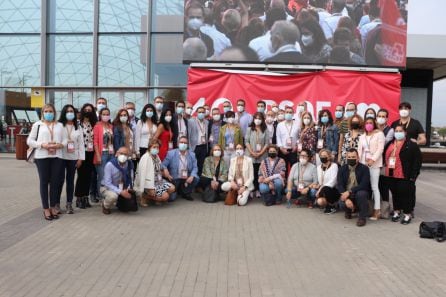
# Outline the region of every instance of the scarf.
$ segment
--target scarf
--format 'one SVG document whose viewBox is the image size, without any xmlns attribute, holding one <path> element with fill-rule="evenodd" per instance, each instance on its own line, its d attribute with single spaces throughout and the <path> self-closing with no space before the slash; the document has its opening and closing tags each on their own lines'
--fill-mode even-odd
<svg viewBox="0 0 446 297">
<path fill-rule="evenodd" d="M 127 161 L 126 164 L 128 166 L 122 167 L 119 163 L 119 162 L 116 157 L 113 157 L 110 162 L 120 171 L 124 179 L 124 189 L 131 188 L 133 187 L 131 174 L 133 171 L 133 164 L 131 161 Z"/>
</svg>

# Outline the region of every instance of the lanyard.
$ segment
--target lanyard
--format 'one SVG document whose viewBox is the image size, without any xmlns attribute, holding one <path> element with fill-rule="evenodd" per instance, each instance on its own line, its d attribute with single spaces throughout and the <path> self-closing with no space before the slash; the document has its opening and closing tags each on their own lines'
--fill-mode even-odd
<svg viewBox="0 0 446 297">
<path fill-rule="evenodd" d="M 286 121 L 285 123 L 285 127 L 288 133 L 289 138 L 291 138 L 292 128 L 293 128 L 293 124 L 291 122 L 291 125 L 288 125 Z M 290 128 L 287 127 L 290 126 Z"/>
<path fill-rule="evenodd" d="M 47 124 L 46 124 L 48 131 L 49 129 L 51 140 L 51 142 L 53 142 L 54 134 L 54 123 L 53 123 L 49 125 Z"/>
<path fill-rule="evenodd" d="M 305 171 L 307 167 L 305 166 L 301 166 L 299 163 L 299 170 L 298 183 L 303 183 L 303 176 Z"/>
<path fill-rule="evenodd" d="M 200 122 L 197 118 L 196 121 L 198 125 L 199 129 L 203 136 L 206 136 L 206 134 L 204 122 L 200 123 Z"/>
<path fill-rule="evenodd" d="M 187 170 L 187 162 L 186 155 L 184 155 L 180 154 L 180 162 L 181 164 L 183 169 L 186 170 Z"/>
</svg>

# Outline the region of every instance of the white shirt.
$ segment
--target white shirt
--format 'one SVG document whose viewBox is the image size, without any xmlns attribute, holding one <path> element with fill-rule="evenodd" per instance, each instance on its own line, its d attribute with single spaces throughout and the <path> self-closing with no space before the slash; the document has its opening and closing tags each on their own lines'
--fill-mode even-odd
<svg viewBox="0 0 446 297">
<path fill-rule="evenodd" d="M 361 40 L 364 51 L 365 51 L 366 46 L 366 42 L 368 34 L 371 30 L 372 30 L 377 26 L 382 23 L 380 19 L 374 19 L 373 21 L 366 24 L 361 27 L 360 30 Z"/>
<path fill-rule="evenodd" d="M 65 127 L 63 127 L 64 136 L 67 140 L 67 146 L 62 149 L 62 158 L 65 160 L 85 160 L 85 148 L 82 128 L 79 125 L 77 130 L 75 130 L 75 126 L 67 124 Z M 68 144 L 71 140 L 74 145 L 74 152 L 68 152 Z"/>
<path fill-rule="evenodd" d="M 330 16 L 325 18 L 325 19 L 321 24 L 323 31 L 327 40 L 332 38 L 335 31 L 338 25 L 339 19 L 343 16 L 341 13 L 337 13 Z"/>
<path fill-rule="evenodd" d="M 65 148 L 67 141 L 64 137 L 63 126 L 60 122 L 55 122 L 50 125 L 50 129 L 43 121 L 39 121 L 33 124 L 31 131 L 27 139 L 27 145 L 32 148 L 36 148 L 34 155 L 35 159 L 56 158 L 62 158 L 62 149 L 57 149 L 55 154 L 49 154 L 47 149 L 42 148 L 42 144 L 52 142 L 63 144 Z M 53 133 L 50 132 L 52 128 Z M 38 130 L 38 135 L 36 134 Z M 40 129 L 37 128 L 40 126 Z"/>
<path fill-rule="evenodd" d="M 275 54 L 270 50 L 272 46 L 271 43 L 271 35 L 270 31 L 267 31 L 264 35 L 256 38 L 250 41 L 249 46 L 252 49 L 256 52 L 259 58 L 259 61 L 263 61 L 273 56 Z"/>
<path fill-rule="evenodd" d="M 278 147 L 285 148 L 289 149 L 295 147 L 297 143 L 299 131 L 299 127 L 296 122 L 297 121 L 291 121 L 291 123 L 288 123 L 288 121 L 284 121 L 280 123 L 279 123 L 276 130 L 277 144 Z M 291 147 L 290 144 L 290 139 L 291 141 Z"/>
<path fill-rule="evenodd" d="M 152 126 L 151 131 L 147 123 L 143 123 L 141 119 L 137 124 L 136 126 L 135 141 L 135 149 L 137 150 L 140 148 L 148 148 L 148 145 L 151 138 L 155 135 L 157 130 L 157 126 L 156 124 L 152 124 Z"/>
<path fill-rule="evenodd" d="M 295 18 L 292 16 L 287 13 L 286 14 L 286 20 L 289 21 L 293 20 Z M 261 19 L 264 23 L 266 19 L 266 14 L 263 14 L 265 15 L 259 17 L 259 19 Z"/>
<path fill-rule="evenodd" d="M 326 186 L 330 187 L 332 188 L 336 186 L 337 182 L 338 165 L 335 163 L 331 163 L 330 167 L 324 171 L 322 169 L 322 164 L 317 167 L 318 183 L 321 187 Z"/>
<path fill-rule="evenodd" d="M 226 48 L 230 47 L 231 46 L 231 42 L 229 38 L 224 34 L 216 29 L 215 25 L 210 25 L 206 24 L 202 26 L 201 25 L 200 30 L 201 32 L 210 36 L 213 41 L 214 50 L 214 54 L 215 56 L 219 56 L 222 51 Z"/>
<path fill-rule="evenodd" d="M 274 125 L 272 124 L 266 124 L 269 134 L 269 144 L 272 144 L 272 142 L 274 134 Z"/>
</svg>

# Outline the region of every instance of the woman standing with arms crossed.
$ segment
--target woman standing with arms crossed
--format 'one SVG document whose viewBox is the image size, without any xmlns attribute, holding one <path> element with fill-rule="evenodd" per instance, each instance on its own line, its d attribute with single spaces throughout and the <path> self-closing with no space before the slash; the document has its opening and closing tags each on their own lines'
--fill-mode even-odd
<svg viewBox="0 0 446 297">
<path fill-rule="evenodd" d="M 67 214 L 73 214 L 72 202 L 74 191 L 74 181 L 76 169 L 80 167 L 85 159 L 85 149 L 82 131 L 79 127 L 76 118 L 76 111 L 73 105 L 65 105 L 62 110 L 59 121 L 63 126 L 64 138 L 67 138 L 67 143 L 66 148 L 62 150 L 62 156 L 66 178 L 66 200 L 67 198 L 66 211 Z M 60 212 L 60 195 L 59 193 L 59 200 L 55 208 Z M 63 184 L 63 178 L 60 187 L 60 192 L 62 192 Z"/>
<path fill-rule="evenodd" d="M 76 206 L 84 210 L 87 207 L 91 207 L 88 196 L 89 196 L 89 191 L 92 180 L 92 174 L 94 171 L 93 157 L 94 159 L 93 128 L 97 122 L 97 117 L 92 104 L 87 103 L 81 108 L 80 129 L 83 137 L 85 152 L 85 159 L 82 163 L 80 167 L 77 168 L 77 177 L 75 189 L 76 202 Z"/>
<path fill-rule="evenodd" d="M 97 174 L 97 192 L 100 193 L 101 182 L 104 175 L 104 168 L 107 162 L 112 159 L 114 154 L 113 141 L 113 127 L 110 122 L 110 110 L 107 108 L 103 108 L 99 113 L 99 122 L 94 126 L 93 131 L 93 139 L 95 155 L 94 156 L 93 162 L 96 168 Z"/>
<path fill-rule="evenodd" d="M 66 139 L 64 139 L 62 124 L 55 121 L 56 113 L 54 106 L 51 104 L 45 104 L 42 109 L 42 119 L 34 124 L 27 139 L 28 146 L 35 149 L 34 156 L 40 182 L 40 194 L 42 203 L 44 219 L 49 220 L 58 219 L 58 214 L 55 208 L 57 201 L 59 201 L 60 190 L 59 189 L 61 181 L 63 177 L 63 171 L 62 150 L 66 144 Z"/>
<path fill-rule="evenodd" d="M 136 126 L 135 139 L 135 149 L 137 152 L 138 157 L 142 157 L 146 152 L 148 148 L 149 143 L 153 138 L 157 131 L 157 116 L 155 112 L 155 107 L 151 104 L 146 104 L 143 108 L 141 113 L 141 117 Z"/>
</svg>

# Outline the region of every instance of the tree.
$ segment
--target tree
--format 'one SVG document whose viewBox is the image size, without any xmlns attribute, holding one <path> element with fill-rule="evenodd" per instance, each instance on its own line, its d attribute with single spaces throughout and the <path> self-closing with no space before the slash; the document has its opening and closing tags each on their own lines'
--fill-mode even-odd
<svg viewBox="0 0 446 297">
<path fill-rule="evenodd" d="M 446 134 L 446 127 L 444 127 L 439 129 L 438 128 L 438 132 L 441 136 L 444 141 Z"/>
</svg>

